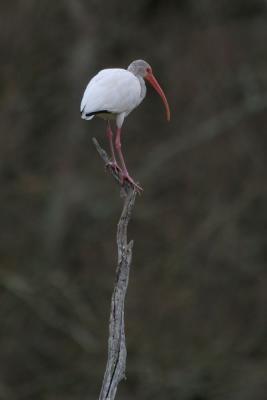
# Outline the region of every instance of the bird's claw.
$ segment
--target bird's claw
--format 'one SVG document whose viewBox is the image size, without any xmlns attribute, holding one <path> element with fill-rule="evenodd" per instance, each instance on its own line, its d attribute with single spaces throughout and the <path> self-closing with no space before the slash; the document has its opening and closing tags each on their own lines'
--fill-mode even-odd
<svg viewBox="0 0 267 400">
<path fill-rule="evenodd" d="M 122 172 L 121 168 L 119 166 L 116 162 L 112 161 L 110 161 L 105 165 L 106 169 L 110 168 L 114 170 L 115 172 L 119 174 L 120 173 Z"/>
<path fill-rule="evenodd" d="M 137 192 L 139 195 L 143 191 L 142 187 L 135 182 L 130 176 L 129 174 L 123 172 L 119 165 L 116 163 L 118 162 L 110 161 L 105 165 L 106 169 L 112 169 L 115 173 L 120 175 L 120 179 L 121 185 L 122 187 L 126 181 L 127 182 L 134 187 L 134 188 Z"/>
<path fill-rule="evenodd" d="M 136 183 L 129 175 L 130 174 L 122 174 L 121 179 L 121 185 L 123 186 L 125 182 L 125 181 L 131 184 L 137 192 L 140 195 L 143 190 L 143 188 Z"/>
</svg>

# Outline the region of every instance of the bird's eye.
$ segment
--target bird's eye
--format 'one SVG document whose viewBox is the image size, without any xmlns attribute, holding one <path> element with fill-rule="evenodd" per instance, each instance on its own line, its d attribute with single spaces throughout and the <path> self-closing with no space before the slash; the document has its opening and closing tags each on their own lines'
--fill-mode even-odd
<svg viewBox="0 0 267 400">
<path fill-rule="evenodd" d="M 148 73 L 152 72 L 151 71 L 151 70 L 148 66 L 146 69 L 147 74 Z"/>
</svg>

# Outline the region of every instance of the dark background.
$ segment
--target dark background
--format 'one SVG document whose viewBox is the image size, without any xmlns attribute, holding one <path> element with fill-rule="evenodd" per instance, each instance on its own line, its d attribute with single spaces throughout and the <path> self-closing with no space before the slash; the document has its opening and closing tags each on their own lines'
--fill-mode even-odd
<svg viewBox="0 0 267 400">
<path fill-rule="evenodd" d="M 172 0 L 98 1 L 94 0 L 18 1 L 1 0 L 0 17 L 1 75 L 0 92 L 1 119 L 0 158 L 1 174 L 0 213 L 0 400 L 73 400 L 96 399 L 100 390 L 106 359 L 109 309 L 116 262 L 115 232 L 121 206 L 119 190 L 106 172 L 90 140 L 94 135 L 107 148 L 104 122 L 98 119 L 88 122 L 80 120 L 79 107 L 83 91 L 90 77 L 103 67 L 127 67 L 132 60 L 142 58 L 150 63 L 168 98 L 172 112 L 172 122 L 166 123 L 163 104 L 153 90 L 149 89 L 146 100 L 127 119 L 123 127 L 123 146 L 131 174 L 145 189 L 138 199 L 130 227 L 130 238 L 135 239 L 134 255 L 126 307 L 126 329 L 128 349 L 127 378 L 119 387 L 118 399 L 241 400 L 265 400 L 267 396 L 267 308 L 266 231 L 267 171 L 266 167 L 267 81 L 267 2 L 263 0 Z"/>
</svg>

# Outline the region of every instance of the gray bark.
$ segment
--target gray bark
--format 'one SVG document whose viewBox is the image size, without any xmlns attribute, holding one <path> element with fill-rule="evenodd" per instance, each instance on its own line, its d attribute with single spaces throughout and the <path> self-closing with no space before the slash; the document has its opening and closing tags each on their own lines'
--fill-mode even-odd
<svg viewBox="0 0 267 400">
<path fill-rule="evenodd" d="M 123 209 L 118 223 L 117 234 L 118 259 L 114 289 L 112 295 L 109 327 L 108 350 L 108 359 L 100 393 L 99 400 L 112 400 L 115 398 L 117 389 L 119 383 L 125 376 L 127 351 L 126 346 L 124 316 L 124 307 L 129 277 L 130 268 L 132 257 L 133 241 L 127 242 L 127 229 L 135 202 L 136 192 L 132 185 L 125 183 L 121 189 L 121 194 L 123 198 Z M 93 141 L 96 148 L 103 161 L 108 165 L 109 159 L 106 152 L 100 146 L 94 137 Z M 108 168 L 116 181 L 120 184 L 120 178 L 118 173 L 113 168 Z"/>
</svg>

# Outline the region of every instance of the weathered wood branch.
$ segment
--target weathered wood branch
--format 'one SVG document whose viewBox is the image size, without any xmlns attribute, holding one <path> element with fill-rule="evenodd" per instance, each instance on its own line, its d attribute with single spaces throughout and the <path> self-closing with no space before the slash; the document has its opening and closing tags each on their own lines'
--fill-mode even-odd
<svg viewBox="0 0 267 400">
<path fill-rule="evenodd" d="M 124 200 L 123 209 L 118 223 L 117 234 L 118 259 L 114 289 L 112 295 L 109 328 L 108 351 L 108 359 L 100 393 L 99 400 L 114 400 L 119 382 L 125 377 L 127 349 L 126 348 L 124 314 L 124 306 L 128 283 L 132 257 L 133 241 L 128 242 L 127 237 L 127 229 L 135 202 L 136 194 L 134 187 L 126 182 L 121 189 L 121 194 Z M 106 152 L 100 146 L 94 137 L 93 142 L 100 156 L 107 166 L 110 160 Z M 117 171 L 108 167 L 115 180 L 120 184 L 120 177 Z"/>
</svg>

